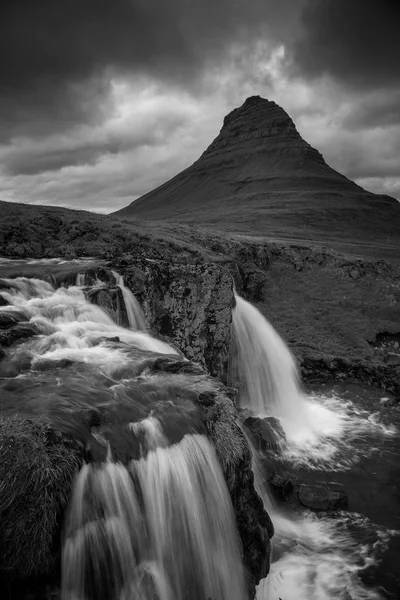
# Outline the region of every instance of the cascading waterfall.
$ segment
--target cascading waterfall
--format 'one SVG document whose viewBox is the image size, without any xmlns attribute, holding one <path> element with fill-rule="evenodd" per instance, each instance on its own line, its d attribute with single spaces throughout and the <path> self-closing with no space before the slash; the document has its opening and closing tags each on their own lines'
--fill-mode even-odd
<svg viewBox="0 0 400 600">
<path fill-rule="evenodd" d="M 349 457 L 356 454 L 351 443 L 358 434 L 393 435 L 396 430 L 355 414 L 346 413 L 346 404 L 335 401 L 328 406 L 307 397 L 300 389 L 299 378 L 294 359 L 285 343 L 261 313 L 247 301 L 235 294 L 236 303 L 232 317 L 235 358 L 234 365 L 238 376 L 240 406 L 260 418 L 273 416 L 279 419 L 286 434 L 286 440 L 279 449 L 278 464 L 282 459 L 294 465 L 314 467 L 312 460 L 323 459 L 320 469 L 346 469 L 354 465 Z M 266 479 L 268 474 L 243 426 L 243 431 L 252 449 L 255 486 L 274 524 L 275 534 L 273 540 L 271 568 L 268 578 L 260 583 L 257 592 L 257 600 L 364 600 L 383 600 L 380 591 L 365 586 L 359 575 L 370 565 L 377 565 L 377 553 L 387 546 L 390 536 L 400 532 L 379 528 L 357 513 L 336 514 L 336 518 L 318 517 L 309 511 L 292 513 L 275 502 Z M 377 541 L 359 544 L 350 532 L 369 528 L 377 532 Z M 336 454 L 344 452 L 344 458 L 338 463 Z"/>
<path fill-rule="evenodd" d="M 87 434 L 108 452 L 81 467 L 75 479 L 64 525 L 62 555 L 62 600 L 188 600 L 243 600 L 248 596 L 245 586 L 240 545 L 232 503 L 215 451 L 207 437 L 191 428 L 173 443 L 169 440 L 159 419 L 144 404 L 152 401 L 152 395 L 140 391 L 135 372 L 129 370 L 135 362 L 154 360 L 161 354 L 177 354 L 172 347 L 144 332 L 120 327 L 99 306 L 91 304 L 79 286 L 56 288 L 45 280 L 20 278 L 2 280 L 1 296 L 9 303 L 0 309 L 34 325 L 40 334 L 24 342 L 23 351 L 31 359 L 30 385 L 38 385 L 45 396 L 44 384 L 51 394 L 42 400 L 34 396 L 34 403 L 46 419 L 62 419 L 64 426 L 70 415 L 68 399 L 85 414 L 99 411 L 106 406 L 119 426 L 116 435 L 123 438 L 125 456 L 130 457 L 122 463 L 116 456 L 112 439 L 113 429 L 107 420 L 106 434 L 93 426 Z M 76 376 L 87 388 L 87 404 L 84 387 L 69 387 Z M 46 362 L 60 369 L 55 377 L 54 372 L 40 369 Z M 78 416 L 78 423 L 72 420 L 66 424 L 68 430 L 83 426 Z M 125 366 L 130 374 L 121 376 L 117 375 Z M 121 397 L 121 415 L 115 407 Z M 144 412 L 146 418 L 129 420 Z M 161 405 L 174 404 L 174 397 Z M 117 421 L 128 413 L 128 421 Z M 99 387 L 105 377 L 107 387 Z M 139 378 L 145 387 L 145 374 Z"/>
<path fill-rule="evenodd" d="M 232 321 L 234 342 L 237 353 L 237 367 L 241 386 L 240 403 L 241 407 L 250 409 L 256 414 L 262 416 L 273 416 L 281 419 L 287 433 L 307 424 L 308 420 L 307 408 L 300 390 L 299 377 L 294 358 L 285 343 L 272 326 L 256 308 L 235 293 L 236 306 L 233 310 Z"/>
<path fill-rule="evenodd" d="M 127 313 L 129 325 L 131 329 L 146 331 L 147 327 L 146 326 L 145 318 L 141 307 L 138 301 L 132 292 L 125 286 L 123 277 L 113 270 L 112 273 L 115 278 L 117 284 L 121 291 L 123 295 L 125 306 Z"/>
<path fill-rule="evenodd" d="M 176 600 L 217 598 L 221 600 L 243 600 L 245 594 L 239 549 L 232 506 L 219 464 L 210 442 L 202 435 L 185 435 L 180 443 L 167 447 L 159 423 L 147 419 L 141 424 L 146 433 L 148 453 L 140 459 L 131 461 L 128 468 L 111 460 L 96 466 L 86 465 L 82 468 L 75 483 L 67 521 L 62 563 L 63 580 L 62 584 L 63 600 L 79 598 L 94 600 L 141 598 L 145 600 Z"/>
</svg>

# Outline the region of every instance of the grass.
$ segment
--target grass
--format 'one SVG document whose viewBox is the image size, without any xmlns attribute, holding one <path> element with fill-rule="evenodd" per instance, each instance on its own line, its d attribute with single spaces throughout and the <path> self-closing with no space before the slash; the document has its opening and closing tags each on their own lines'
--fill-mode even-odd
<svg viewBox="0 0 400 600">
<path fill-rule="evenodd" d="M 312 262 L 298 270 L 283 257 L 274 260 L 265 273 L 265 284 L 264 299 L 257 306 L 289 344 L 298 357 L 319 358 L 325 356 L 365 359 L 370 360 L 375 359 L 372 343 L 380 332 L 399 332 L 400 314 L 400 273 L 391 270 L 384 272 L 372 265 L 370 272 L 360 273 L 355 279 L 340 263 L 326 267 Z"/>
<path fill-rule="evenodd" d="M 8 579 L 22 579 L 49 573 L 53 568 L 57 557 L 54 551 L 54 541 L 60 526 L 60 517 L 67 504 L 74 475 L 80 461 L 77 451 L 67 446 L 64 439 L 44 424 L 15 416 L 0 420 L 0 511 L 1 517 L 0 540 L 0 572 Z"/>
</svg>

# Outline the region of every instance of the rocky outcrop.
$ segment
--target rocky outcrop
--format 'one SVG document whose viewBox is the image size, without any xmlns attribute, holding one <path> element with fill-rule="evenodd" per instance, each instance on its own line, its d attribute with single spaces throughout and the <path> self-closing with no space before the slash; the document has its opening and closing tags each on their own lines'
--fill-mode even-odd
<svg viewBox="0 0 400 600">
<path fill-rule="evenodd" d="M 167 261 L 157 261 L 142 259 L 137 259 L 122 271 L 125 283 L 137 297 L 143 309 L 150 331 L 170 339 L 188 359 L 197 362 L 206 367 L 212 375 L 221 377 L 225 370 L 229 352 L 231 313 L 233 297 L 232 280 L 229 269 L 221 263 L 171 263 Z"/>
</svg>

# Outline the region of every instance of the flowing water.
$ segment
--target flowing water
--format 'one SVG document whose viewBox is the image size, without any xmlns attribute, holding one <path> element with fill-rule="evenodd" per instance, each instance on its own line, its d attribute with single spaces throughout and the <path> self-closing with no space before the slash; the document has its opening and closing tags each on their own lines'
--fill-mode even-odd
<svg viewBox="0 0 400 600">
<path fill-rule="evenodd" d="M 253 448 L 253 456 L 256 485 L 275 526 L 271 572 L 267 579 L 259 584 L 257 600 L 358 600 L 396 598 L 400 595 L 400 583 L 395 565 L 400 555 L 399 471 L 400 446 L 399 442 L 400 414 L 396 409 L 389 414 L 383 411 L 379 392 L 352 385 L 317 388 L 307 394 L 301 390 L 294 359 L 282 339 L 256 308 L 237 295 L 233 313 L 233 333 L 237 355 L 236 364 L 241 385 L 240 400 L 241 407 L 262 418 L 273 416 L 278 419 L 286 435 L 279 444 L 271 445 L 266 460 L 261 461 Z M 302 510 L 291 502 L 277 504 L 266 480 L 266 470 L 276 471 L 306 484 L 344 487 L 349 497 L 349 511 L 335 511 L 330 515 Z"/>
<path fill-rule="evenodd" d="M 138 330 L 146 331 L 146 325 L 144 315 L 140 305 L 136 298 L 129 289 L 125 286 L 124 282 L 123 277 L 114 271 L 112 271 L 117 283 L 122 292 L 128 317 L 129 325 L 131 329 Z"/>
<path fill-rule="evenodd" d="M 206 436 L 202 419 L 191 399 L 197 391 L 179 392 L 174 382 L 149 372 L 149 367 L 161 358 L 178 356 L 175 349 L 146 333 L 142 311 L 119 275 L 114 274 L 123 295 L 129 319 L 129 330 L 117 325 L 105 311 L 88 301 L 85 273 L 77 263 L 73 277 L 68 276 L 59 288 L 50 273 L 46 280 L 33 277 L 8 277 L 0 279 L 0 322 L 16 321 L 36 334 L 9 348 L 0 364 L 0 410 L 3 418 L 18 415 L 51 423 L 64 433 L 71 433 L 86 444 L 93 459 L 77 473 L 65 522 L 62 557 L 62 600 L 188 600 L 243 600 L 246 596 L 240 546 L 231 499 L 214 448 Z"/>
<path fill-rule="evenodd" d="M 0 268 L 8 276 L 0 280 L 0 315 L 32 327 L 34 335 L 10 346 L 0 364 L 0 408 L 3 418 L 15 415 L 39 418 L 84 441 L 93 459 L 78 472 L 65 522 L 62 558 L 62 600 L 209 600 L 242 600 L 246 598 L 240 553 L 232 506 L 215 452 L 206 436 L 200 416 L 189 398 L 202 390 L 201 377 L 188 384 L 187 376 L 178 374 L 171 378 L 149 373 L 149 366 L 162 357 L 177 356 L 176 349 L 148 334 L 140 306 L 117 272 L 109 279 L 121 288 L 130 329 L 119 326 L 99 307 L 89 302 L 88 286 L 105 285 L 98 279 L 90 259 L 84 262 L 46 261 L 3 261 Z M 285 434 L 280 443 L 263 455 L 252 449 L 256 485 L 275 526 L 271 573 L 258 587 L 257 600 L 377 600 L 400 597 L 397 561 L 399 556 L 400 412 L 383 410 L 379 392 L 355 386 L 328 386 L 302 391 L 294 359 L 282 339 L 256 308 L 237 296 L 233 319 L 241 408 L 261 417 L 278 418 Z M 349 511 L 336 511 L 329 515 L 305 510 L 295 502 L 276 502 L 265 478 L 272 469 L 308 484 L 341 485 L 349 496 Z M 47 277 L 38 277 L 44 268 Z"/>
</svg>

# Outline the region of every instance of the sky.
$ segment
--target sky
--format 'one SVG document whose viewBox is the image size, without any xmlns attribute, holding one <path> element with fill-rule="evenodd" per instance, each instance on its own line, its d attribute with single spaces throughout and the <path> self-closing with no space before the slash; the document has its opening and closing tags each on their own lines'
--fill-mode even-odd
<svg viewBox="0 0 400 600">
<path fill-rule="evenodd" d="M 393 0 L 6 0 L 0 19 L 0 200 L 64 206 L 106 213 L 118 210 L 178 173 L 197 159 L 219 132 L 225 115 L 254 94 L 277 102 L 290 114 L 303 138 L 318 149 L 330 165 L 372 192 L 400 196 L 400 1 Z"/>
</svg>

